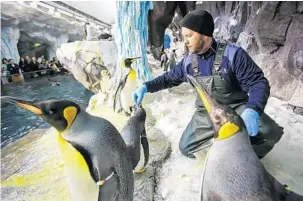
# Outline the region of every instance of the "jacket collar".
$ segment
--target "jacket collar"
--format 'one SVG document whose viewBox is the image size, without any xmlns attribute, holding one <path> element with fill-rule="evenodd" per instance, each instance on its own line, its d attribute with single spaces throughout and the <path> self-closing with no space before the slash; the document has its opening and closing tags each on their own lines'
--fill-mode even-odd
<svg viewBox="0 0 303 201">
<path fill-rule="evenodd" d="M 201 54 L 198 54 L 202 59 L 206 59 L 215 54 L 216 54 L 217 43 L 215 39 L 213 37 L 212 42 L 212 43 L 209 49 L 205 52 Z"/>
</svg>

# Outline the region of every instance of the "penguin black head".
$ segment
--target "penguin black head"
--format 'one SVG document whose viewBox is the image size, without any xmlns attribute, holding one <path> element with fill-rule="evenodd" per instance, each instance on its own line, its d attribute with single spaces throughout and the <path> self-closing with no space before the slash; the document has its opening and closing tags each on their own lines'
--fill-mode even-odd
<svg viewBox="0 0 303 201">
<path fill-rule="evenodd" d="M 7 96 L 0 98 L 14 103 L 19 106 L 34 113 L 42 118 L 54 127 L 57 131 L 61 133 L 68 129 L 73 122 L 77 115 L 80 111 L 80 106 L 75 103 L 70 101 L 64 100 L 57 100 L 35 101 L 29 101 L 23 100 L 13 97 Z"/>
<path fill-rule="evenodd" d="M 143 109 L 142 104 L 137 104 L 135 105 L 130 108 L 131 114 L 131 116 L 138 116 L 140 119 L 145 120 L 146 118 L 146 112 L 144 108 Z"/>
<path fill-rule="evenodd" d="M 211 97 L 208 93 L 198 81 L 193 77 L 189 75 L 187 75 L 188 79 L 190 83 L 196 90 L 207 111 L 208 112 L 215 132 L 214 137 L 216 139 L 224 139 L 236 134 L 237 132 L 241 131 L 246 128 L 242 119 L 233 109 L 226 105 L 221 104 Z"/>
<path fill-rule="evenodd" d="M 127 58 L 123 61 L 122 65 L 124 66 L 122 67 L 131 68 L 131 64 L 136 60 L 142 57 L 137 57 L 135 58 Z"/>
</svg>

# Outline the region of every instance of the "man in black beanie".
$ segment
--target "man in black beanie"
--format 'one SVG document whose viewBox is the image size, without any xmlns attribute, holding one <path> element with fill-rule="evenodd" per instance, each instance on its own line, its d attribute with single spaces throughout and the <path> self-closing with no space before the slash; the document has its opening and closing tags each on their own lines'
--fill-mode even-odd
<svg viewBox="0 0 303 201">
<path fill-rule="evenodd" d="M 273 147 L 275 143 L 271 138 L 280 139 L 277 135 L 282 137 L 283 129 L 276 124 L 272 119 L 263 112 L 267 102 L 270 92 L 270 86 L 262 71 L 242 48 L 235 45 L 218 42 L 213 38 L 214 24 L 213 18 L 206 10 L 194 10 L 186 15 L 181 22 L 182 32 L 185 44 L 189 50 L 189 54 L 184 57 L 172 70 L 152 80 L 145 83 L 136 90 L 133 94 L 134 103 L 138 104 L 141 103 L 145 93 L 148 92 L 152 93 L 160 90 L 177 86 L 184 82 L 187 82 L 187 74 L 204 79 L 199 79 L 204 86 L 207 81 L 212 80 L 214 85 L 211 92 L 215 99 L 222 103 L 230 106 L 241 116 L 247 128 L 254 149 L 256 153 L 260 158 L 266 155 Z M 199 97 L 196 101 L 196 111 L 181 138 L 179 145 L 180 151 L 185 155 L 189 157 L 201 157 L 204 155 L 203 148 L 211 146 L 214 133 L 208 114 Z"/>
</svg>

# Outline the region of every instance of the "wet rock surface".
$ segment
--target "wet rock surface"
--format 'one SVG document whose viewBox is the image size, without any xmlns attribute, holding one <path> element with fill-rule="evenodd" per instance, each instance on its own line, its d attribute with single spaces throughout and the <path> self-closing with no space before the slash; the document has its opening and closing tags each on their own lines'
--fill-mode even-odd
<svg viewBox="0 0 303 201">
<path fill-rule="evenodd" d="M 214 17 L 216 30 L 213 37 L 237 43 L 246 50 L 254 60 L 263 70 L 271 85 L 271 95 L 288 102 L 295 106 L 303 107 L 303 55 L 303 25 L 302 2 L 287 2 L 283 1 L 277 2 L 272 2 L 261 1 L 257 2 L 203 2 L 195 7 L 208 10 Z"/>
</svg>

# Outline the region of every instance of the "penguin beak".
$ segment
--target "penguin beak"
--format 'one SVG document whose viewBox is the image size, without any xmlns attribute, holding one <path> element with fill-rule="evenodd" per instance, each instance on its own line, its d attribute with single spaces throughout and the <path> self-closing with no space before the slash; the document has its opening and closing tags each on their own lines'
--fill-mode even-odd
<svg viewBox="0 0 303 201">
<path fill-rule="evenodd" d="M 42 111 L 36 103 L 32 101 L 28 101 L 24 100 L 9 96 L 4 96 L 0 98 L 6 100 L 7 100 L 7 101 L 15 104 L 18 105 L 18 106 L 30 111 L 31 112 L 32 112 L 37 115 L 42 115 L 43 113 Z"/>
<path fill-rule="evenodd" d="M 136 60 L 141 58 L 142 57 L 137 57 L 135 58 L 131 58 L 130 61 L 133 62 Z"/>
<path fill-rule="evenodd" d="M 190 83 L 196 90 L 203 103 L 205 107 L 209 114 L 214 107 L 215 109 L 216 101 L 212 98 L 211 98 L 207 91 L 206 91 L 202 85 L 198 83 L 198 82 L 193 76 L 189 75 L 187 75 L 188 79 Z"/>
</svg>

